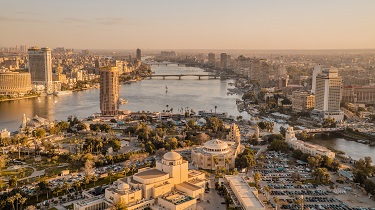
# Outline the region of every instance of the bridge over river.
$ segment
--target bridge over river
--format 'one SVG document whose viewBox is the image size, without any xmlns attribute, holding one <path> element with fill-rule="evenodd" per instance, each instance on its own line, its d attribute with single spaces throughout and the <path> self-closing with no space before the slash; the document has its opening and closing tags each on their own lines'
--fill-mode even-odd
<svg viewBox="0 0 375 210">
<path fill-rule="evenodd" d="M 345 127 L 338 127 L 336 128 L 323 128 L 309 129 L 299 130 L 295 130 L 296 133 L 303 133 L 301 132 L 306 131 L 308 133 L 326 133 L 335 132 L 344 131 L 345 129 Z"/>
<path fill-rule="evenodd" d="M 178 78 L 180 81 L 182 78 L 183 77 L 196 77 L 200 80 L 201 78 L 216 79 L 220 78 L 220 76 L 218 75 L 214 75 L 198 74 L 173 74 L 175 75 L 167 74 L 154 74 L 148 77 L 151 79 L 154 78 L 160 78 L 165 79 L 170 77 L 174 78 Z"/>
</svg>

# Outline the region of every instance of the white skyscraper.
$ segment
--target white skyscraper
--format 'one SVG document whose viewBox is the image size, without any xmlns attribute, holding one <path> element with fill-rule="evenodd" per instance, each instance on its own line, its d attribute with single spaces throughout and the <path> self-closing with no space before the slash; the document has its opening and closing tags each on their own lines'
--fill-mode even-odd
<svg viewBox="0 0 375 210">
<path fill-rule="evenodd" d="M 32 47 L 28 49 L 28 63 L 29 69 L 31 76 L 31 82 L 34 84 L 40 85 L 44 85 L 47 94 L 52 93 L 53 93 L 52 71 L 52 66 L 51 49 L 47 47 L 40 49 L 36 47 Z"/>
<path fill-rule="evenodd" d="M 316 65 L 314 68 L 312 78 L 312 86 L 311 93 L 315 94 L 316 88 L 316 78 L 318 74 L 322 73 L 322 65 L 318 64 L 320 65 Z"/>
<path fill-rule="evenodd" d="M 316 78 L 315 104 L 314 112 L 321 118 L 332 118 L 339 122 L 339 121 L 343 120 L 343 113 L 340 109 L 341 94 L 342 82 L 342 78 L 338 76 L 338 70 L 333 68 L 329 68 L 331 69 L 326 69 L 322 71 L 322 73 L 317 75 Z"/>
</svg>

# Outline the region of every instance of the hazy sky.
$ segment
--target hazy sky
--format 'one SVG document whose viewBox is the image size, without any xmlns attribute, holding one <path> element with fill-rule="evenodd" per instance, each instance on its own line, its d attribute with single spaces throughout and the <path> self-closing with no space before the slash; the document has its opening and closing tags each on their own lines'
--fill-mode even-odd
<svg viewBox="0 0 375 210">
<path fill-rule="evenodd" d="M 0 46 L 13 46 L 22 44 L 55 47 L 99 49 L 130 49 L 138 47 L 144 49 L 359 49 L 375 48 L 375 0 L 240 0 L 132 0 L 0 0 Z"/>
</svg>

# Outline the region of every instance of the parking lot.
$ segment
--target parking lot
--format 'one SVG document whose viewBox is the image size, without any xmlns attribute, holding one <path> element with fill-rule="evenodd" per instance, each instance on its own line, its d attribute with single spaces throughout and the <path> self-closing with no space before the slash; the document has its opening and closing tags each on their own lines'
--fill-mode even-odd
<svg viewBox="0 0 375 210">
<path fill-rule="evenodd" d="M 311 179 L 311 170 L 303 164 L 292 163 L 293 159 L 287 154 L 272 152 L 268 152 L 264 154 L 263 164 L 256 167 L 252 172 L 258 172 L 262 174 L 262 179 L 260 183 L 261 188 L 260 191 L 266 199 L 265 203 L 270 205 L 275 208 L 277 204 L 275 203 L 274 198 L 277 197 L 279 209 L 290 209 L 294 210 L 301 209 L 302 205 L 304 209 L 319 210 L 329 209 L 338 210 L 360 209 L 367 210 L 373 209 L 371 204 L 361 205 L 365 208 L 358 208 L 352 204 L 349 206 L 347 200 L 341 199 L 348 194 L 353 193 L 340 188 L 335 189 L 331 189 L 327 186 L 314 184 L 303 184 L 304 180 L 308 180 Z M 268 194 L 265 190 L 266 185 L 270 190 Z M 301 181 L 295 181 L 297 179 Z"/>
</svg>

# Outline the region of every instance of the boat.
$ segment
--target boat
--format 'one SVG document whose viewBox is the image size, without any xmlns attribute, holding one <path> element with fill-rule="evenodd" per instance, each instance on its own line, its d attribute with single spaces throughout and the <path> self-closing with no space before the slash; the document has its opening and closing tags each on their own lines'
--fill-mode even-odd
<svg viewBox="0 0 375 210">
<path fill-rule="evenodd" d="M 58 92 L 57 92 L 54 94 L 58 96 L 59 95 L 65 95 L 70 94 L 73 92 L 71 91 L 60 91 Z"/>
<path fill-rule="evenodd" d="M 120 98 L 119 101 L 120 104 L 127 104 L 129 102 L 127 100 Z"/>
</svg>

